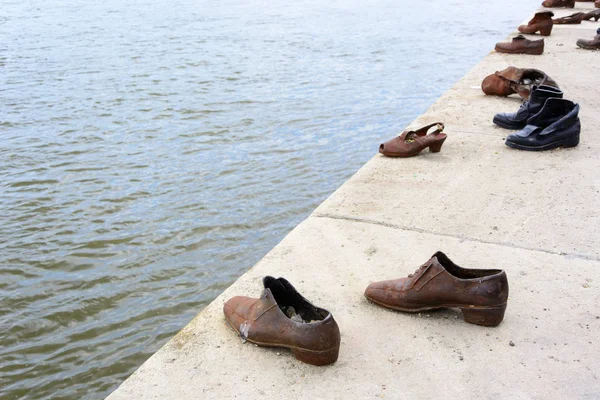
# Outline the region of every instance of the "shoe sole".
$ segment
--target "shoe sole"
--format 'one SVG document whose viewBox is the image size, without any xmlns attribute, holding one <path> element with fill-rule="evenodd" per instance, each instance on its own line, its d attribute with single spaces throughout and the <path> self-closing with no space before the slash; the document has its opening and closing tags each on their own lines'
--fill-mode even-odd
<svg viewBox="0 0 600 400">
<path fill-rule="evenodd" d="M 404 312 L 413 313 L 436 310 L 446 308 L 461 308 L 465 322 L 483 326 L 497 326 L 502 322 L 507 304 L 507 303 L 495 306 L 480 306 L 468 305 L 448 304 L 432 307 L 424 307 L 416 309 L 409 309 L 390 305 L 379 302 L 365 295 L 368 300 L 376 304 L 386 308 Z"/>
<path fill-rule="evenodd" d="M 509 125 L 504 123 L 500 120 L 498 120 L 495 116 L 493 119 L 493 123 L 500 127 L 511 130 L 519 130 L 524 128 L 526 126 L 518 127 L 511 126 Z"/>
<path fill-rule="evenodd" d="M 579 143 L 579 134 L 577 137 L 563 140 L 555 142 L 542 146 L 526 146 L 522 145 L 506 140 L 505 144 L 509 147 L 516 149 L 528 151 L 541 151 L 554 149 L 560 147 L 568 148 L 577 146 Z"/>
<path fill-rule="evenodd" d="M 322 366 L 334 363 L 338 359 L 339 347 L 335 347 L 327 350 L 320 351 L 302 348 L 278 343 L 269 343 L 261 342 L 245 338 L 246 341 L 260 346 L 278 348 L 286 348 L 290 350 L 299 361 L 316 366 Z M 240 331 L 226 318 L 225 318 L 230 327 L 241 336 Z"/>
<path fill-rule="evenodd" d="M 538 55 L 542 55 L 543 53 L 543 49 L 542 51 L 538 50 L 526 50 L 528 49 L 520 50 L 513 50 L 499 49 L 497 46 L 494 50 L 500 53 L 515 54 L 521 54 Z"/>
</svg>

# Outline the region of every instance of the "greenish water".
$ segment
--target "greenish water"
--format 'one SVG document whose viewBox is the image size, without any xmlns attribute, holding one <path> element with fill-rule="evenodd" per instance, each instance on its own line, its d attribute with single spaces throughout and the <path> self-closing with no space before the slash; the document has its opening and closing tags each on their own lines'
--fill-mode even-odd
<svg viewBox="0 0 600 400">
<path fill-rule="evenodd" d="M 0 398 L 102 399 L 217 295 L 260 258 L 377 151 L 378 143 L 394 135 L 421 113 L 523 19 L 537 3 L 512 0 L 501 2 L 377 0 L 365 3 L 353 0 L 292 2 L 152 0 L 60 1 L 4 1 L 0 13 L 0 354 Z"/>
</svg>

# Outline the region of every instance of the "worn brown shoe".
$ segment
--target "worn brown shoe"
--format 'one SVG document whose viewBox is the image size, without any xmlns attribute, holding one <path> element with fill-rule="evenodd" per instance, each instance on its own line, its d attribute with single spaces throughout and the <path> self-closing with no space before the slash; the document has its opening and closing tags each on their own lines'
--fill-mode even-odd
<svg viewBox="0 0 600 400">
<path fill-rule="evenodd" d="M 556 24 L 579 24 L 583 21 L 586 14 L 581 12 L 578 12 L 564 17 L 553 19 L 553 23 Z"/>
<path fill-rule="evenodd" d="M 596 0 L 594 3 L 595 7 L 600 8 L 600 0 Z"/>
<path fill-rule="evenodd" d="M 481 89 L 487 95 L 507 96 L 516 93 L 520 95 L 525 101 L 529 99 L 530 91 L 533 86 L 540 86 L 544 85 L 559 88 L 557 83 L 543 71 L 529 68 L 523 69 L 511 66 L 501 71 L 497 71 L 493 74 L 488 75 L 482 82 Z"/>
<path fill-rule="evenodd" d="M 448 135 L 442 132 L 445 124 L 437 122 L 421 128 L 416 131 L 403 131 L 399 136 L 380 145 L 379 152 L 385 156 L 392 157 L 409 157 L 417 155 L 424 149 L 428 147 L 432 153 L 440 152 L 443 144 Z M 435 126 L 436 128 L 434 131 L 428 134 L 429 129 Z"/>
<path fill-rule="evenodd" d="M 267 276 L 263 279 L 264 291 L 259 299 L 237 296 L 232 298 L 225 303 L 223 309 L 226 319 L 233 328 L 239 333 L 243 340 L 263 346 L 289 348 L 298 360 L 313 365 L 325 365 L 333 363 L 337 360 L 340 346 L 340 332 L 338 326 L 331 313 L 324 309 L 316 307 L 299 294 L 293 286 L 285 279 Z"/>
<path fill-rule="evenodd" d="M 575 4 L 575 0 L 546 0 L 542 2 L 542 6 L 546 7 L 547 8 L 559 8 L 563 7 L 568 8 L 574 8 Z"/>
<path fill-rule="evenodd" d="M 372 283 L 366 289 L 365 296 L 374 303 L 391 309 L 408 312 L 418 312 L 450 307 L 461 309 L 466 322 L 487 326 L 496 326 L 502 322 L 506 307 L 509 289 L 506 274 L 503 270 L 469 269 L 462 268 L 456 265 L 443 253 L 438 251 L 414 273 L 405 278 Z"/>
<path fill-rule="evenodd" d="M 542 55 L 544 48 L 544 39 L 537 40 L 531 41 L 527 39 L 524 36 L 520 35 L 512 39 L 512 42 L 501 42 L 496 44 L 495 49 L 497 52 L 515 54 L 521 54 Z"/>
<path fill-rule="evenodd" d="M 597 35 L 593 38 L 595 39 L 588 40 L 582 39 L 578 39 L 576 43 L 578 47 L 585 49 L 592 50 L 600 50 L 600 28 L 598 28 L 597 33 Z"/>
<path fill-rule="evenodd" d="M 546 36 L 550 36 L 553 26 L 553 22 L 552 18 L 555 13 L 548 11 L 536 13 L 533 18 L 529 21 L 527 25 L 522 25 L 518 27 L 519 32 L 527 34 L 534 34 L 539 31 L 541 35 Z"/>
</svg>

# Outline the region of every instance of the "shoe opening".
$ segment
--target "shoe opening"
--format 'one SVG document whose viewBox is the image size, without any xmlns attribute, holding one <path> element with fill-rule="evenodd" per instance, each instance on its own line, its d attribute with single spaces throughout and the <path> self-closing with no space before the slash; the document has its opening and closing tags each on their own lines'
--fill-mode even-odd
<svg viewBox="0 0 600 400">
<path fill-rule="evenodd" d="M 298 292 L 288 281 L 283 278 L 276 278 L 268 276 L 263 279 L 264 289 L 269 289 L 282 312 L 289 318 L 296 322 L 305 323 L 309 323 L 321 321 L 329 315 L 328 311 L 314 306 L 303 297 Z"/>
<path fill-rule="evenodd" d="M 496 269 L 469 269 L 463 268 L 455 264 L 442 252 L 438 251 L 431 257 L 436 257 L 439 263 L 452 275 L 460 279 L 469 279 L 480 278 L 496 274 L 502 272 L 502 270 Z"/>
</svg>

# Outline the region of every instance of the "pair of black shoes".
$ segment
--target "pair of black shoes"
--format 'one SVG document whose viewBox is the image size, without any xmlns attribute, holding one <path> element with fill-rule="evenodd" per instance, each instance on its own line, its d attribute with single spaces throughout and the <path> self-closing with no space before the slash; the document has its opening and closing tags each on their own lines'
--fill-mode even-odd
<svg viewBox="0 0 600 400">
<path fill-rule="evenodd" d="M 580 121 L 578 117 L 579 105 L 563 98 L 563 92 L 557 88 L 543 85 L 538 87 L 533 85 L 529 100 L 522 104 L 519 110 L 515 113 L 501 113 L 496 115 L 493 120 L 496 125 L 508 129 L 520 130 L 519 132 L 509 135 L 506 139 L 506 145 L 513 148 L 532 151 L 550 150 L 559 147 L 573 147 L 578 145 L 581 128 Z"/>
</svg>

